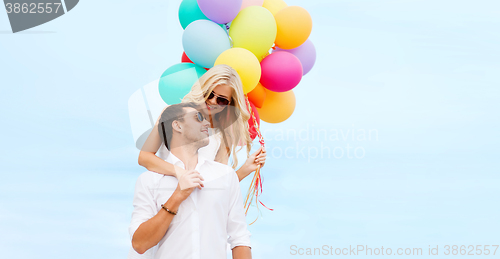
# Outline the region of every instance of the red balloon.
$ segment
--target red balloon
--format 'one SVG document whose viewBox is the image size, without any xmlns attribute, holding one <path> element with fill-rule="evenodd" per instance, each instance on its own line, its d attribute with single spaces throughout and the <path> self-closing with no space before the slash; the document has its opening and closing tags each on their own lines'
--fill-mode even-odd
<svg viewBox="0 0 500 259">
<path fill-rule="evenodd" d="M 181 60 L 181 62 L 186 63 L 195 63 L 191 61 L 187 56 L 185 52 L 183 52 Z"/>
<path fill-rule="evenodd" d="M 184 51 L 181 59 L 181 62 L 186 63 L 195 63 L 191 61 L 187 56 L 185 52 Z M 210 68 L 206 68 L 204 69 L 208 71 L 209 69 Z"/>
<path fill-rule="evenodd" d="M 257 130 L 256 130 L 253 118 L 251 114 L 251 111 L 249 111 L 250 113 L 250 119 L 248 120 L 250 137 L 252 141 L 257 137 Z M 251 101 L 250 104 L 250 105 L 253 112 L 258 125 L 260 128 L 260 118 L 256 107 L 255 106 Z"/>
</svg>

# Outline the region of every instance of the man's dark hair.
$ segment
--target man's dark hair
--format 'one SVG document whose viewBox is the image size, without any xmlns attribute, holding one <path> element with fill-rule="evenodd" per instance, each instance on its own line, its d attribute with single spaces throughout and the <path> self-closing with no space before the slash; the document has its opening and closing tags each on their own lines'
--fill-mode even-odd
<svg viewBox="0 0 500 259">
<path fill-rule="evenodd" d="M 182 103 L 171 105 L 165 109 L 161 115 L 159 120 L 158 125 L 159 134 L 161 138 L 163 143 L 165 144 L 166 148 L 170 150 L 168 144 L 171 141 L 173 132 L 172 124 L 175 120 L 179 121 L 183 121 L 183 117 L 186 113 L 184 109 L 185 108 L 189 107 L 197 109 L 196 103 L 189 102 L 187 103 Z"/>
</svg>

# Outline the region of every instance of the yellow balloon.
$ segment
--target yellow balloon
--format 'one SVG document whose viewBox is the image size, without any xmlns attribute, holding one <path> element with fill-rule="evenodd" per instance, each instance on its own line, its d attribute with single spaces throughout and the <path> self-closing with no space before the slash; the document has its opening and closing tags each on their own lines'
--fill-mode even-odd
<svg viewBox="0 0 500 259">
<path fill-rule="evenodd" d="M 262 6 L 263 7 L 269 10 L 273 15 L 273 16 L 282 9 L 288 6 L 283 0 L 264 0 L 264 2 Z"/>
<path fill-rule="evenodd" d="M 248 50 L 241 48 L 232 48 L 222 52 L 216 60 L 214 65 L 225 64 L 230 66 L 237 71 L 238 75 L 239 75 L 243 85 L 243 91 L 245 94 L 250 92 L 256 87 L 259 82 L 261 75 L 261 67 L 259 61 L 253 53 Z"/>
<path fill-rule="evenodd" d="M 277 30 L 276 22 L 273 15 L 266 8 L 259 6 L 251 6 L 241 10 L 231 24 L 229 34 L 233 41 L 233 46 L 235 47 L 244 48 L 252 52 L 256 57 L 260 59 L 269 52 L 276 38 Z"/>
<path fill-rule="evenodd" d="M 279 123 L 284 121 L 288 119 L 293 113 L 296 105 L 296 101 L 295 96 L 292 90 L 285 92 L 275 92 L 265 89 L 266 93 L 266 97 L 261 109 L 257 108 L 261 120 L 270 123 Z"/>
<path fill-rule="evenodd" d="M 311 33 L 312 29 L 312 19 L 309 13 L 304 8 L 297 6 L 292 6 L 284 8 L 275 15 L 278 30 L 277 31 L 277 36 L 275 41 L 275 45 L 283 49 L 293 49 L 298 47 L 304 43 L 309 37 Z"/>
</svg>

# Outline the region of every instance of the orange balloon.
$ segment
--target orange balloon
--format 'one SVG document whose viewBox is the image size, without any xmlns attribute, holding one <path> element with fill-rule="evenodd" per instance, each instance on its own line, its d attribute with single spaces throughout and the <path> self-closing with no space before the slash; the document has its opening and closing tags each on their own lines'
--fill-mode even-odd
<svg viewBox="0 0 500 259">
<path fill-rule="evenodd" d="M 275 42 L 276 46 L 283 49 L 293 49 L 298 47 L 304 43 L 309 37 L 311 33 L 312 29 L 312 19 L 309 13 L 304 8 L 297 6 L 291 6 L 285 8 L 278 12 L 275 16 L 277 27 L 277 34 Z"/>
<path fill-rule="evenodd" d="M 262 108 L 262 106 L 266 97 L 266 95 L 265 88 L 259 83 L 252 91 L 247 94 L 249 101 L 253 103 L 257 108 Z"/>
<path fill-rule="evenodd" d="M 273 92 L 269 90 L 265 89 L 266 93 L 266 97 L 261 109 L 257 108 L 261 120 L 270 123 L 279 123 L 284 121 L 288 119 L 293 113 L 296 105 L 296 101 L 295 96 L 292 90 L 285 92 Z"/>
</svg>

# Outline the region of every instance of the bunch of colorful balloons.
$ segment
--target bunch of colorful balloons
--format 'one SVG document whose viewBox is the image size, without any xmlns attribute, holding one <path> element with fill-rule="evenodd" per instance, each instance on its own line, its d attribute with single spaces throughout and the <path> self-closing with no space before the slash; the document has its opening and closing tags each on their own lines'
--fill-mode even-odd
<svg viewBox="0 0 500 259">
<path fill-rule="evenodd" d="M 183 0 L 179 9 L 179 21 L 184 30 L 182 40 L 183 48 L 182 63 L 174 65 L 164 72 L 159 82 L 159 91 L 162 98 L 167 104 L 179 103 L 199 77 L 208 69 L 216 65 L 223 64 L 231 66 L 238 72 L 243 84 L 243 90 L 251 104 L 254 115 L 269 123 L 280 123 L 289 118 L 295 109 L 296 100 L 292 89 L 298 85 L 301 80 L 313 67 L 316 57 L 316 50 L 309 38 L 312 28 L 312 18 L 304 8 L 297 6 L 289 6 L 282 0 Z M 254 123 L 249 123 L 251 134 Z"/>
</svg>

